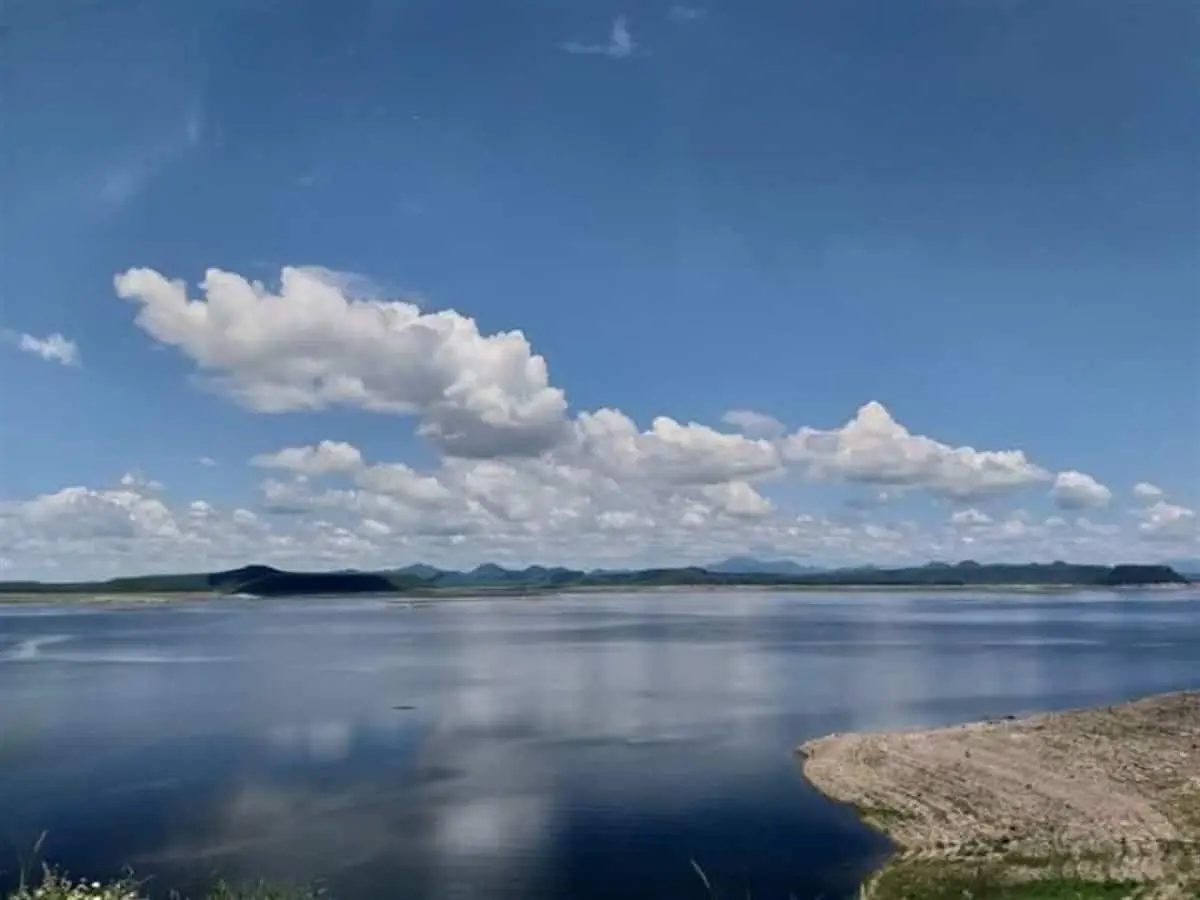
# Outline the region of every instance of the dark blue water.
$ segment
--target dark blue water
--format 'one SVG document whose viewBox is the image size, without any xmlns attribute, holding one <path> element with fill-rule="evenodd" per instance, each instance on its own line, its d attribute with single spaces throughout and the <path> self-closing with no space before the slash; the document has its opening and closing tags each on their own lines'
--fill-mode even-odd
<svg viewBox="0 0 1200 900">
<path fill-rule="evenodd" d="M 130 864 L 157 889 L 198 890 L 215 878 L 325 884 L 337 898 L 502 898 L 506 900 L 704 897 L 693 859 L 725 895 L 763 900 L 846 897 L 887 848 L 848 813 L 807 788 L 792 750 L 799 741 L 831 731 L 942 723 L 993 715 L 1107 702 L 1163 690 L 1200 686 L 1200 595 L 1193 593 L 1038 595 L 883 593 L 664 593 L 594 594 L 535 600 L 451 601 L 412 607 L 378 601 L 227 601 L 125 609 L 0 605 L 0 842 L 0 888 L 12 884 L 19 856 L 47 829 L 46 854 L 82 876 L 102 877 Z"/>
</svg>

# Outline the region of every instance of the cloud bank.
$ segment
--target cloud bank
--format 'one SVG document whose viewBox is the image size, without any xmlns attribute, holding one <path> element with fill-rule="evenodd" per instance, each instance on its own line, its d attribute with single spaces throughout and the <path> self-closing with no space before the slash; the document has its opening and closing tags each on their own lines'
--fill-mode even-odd
<svg viewBox="0 0 1200 900">
<path fill-rule="evenodd" d="M 1114 521 L 1098 519 L 1113 502 L 1113 492 L 1092 476 L 1072 468 L 1054 473 L 1018 448 L 983 449 L 913 432 L 880 401 L 870 400 L 839 424 L 790 428 L 772 415 L 741 408 L 722 415 L 723 428 L 658 414 L 643 425 L 619 409 L 576 410 L 520 330 L 483 334 L 474 319 L 453 310 L 424 311 L 411 302 L 373 297 L 353 278 L 317 267 L 288 267 L 275 287 L 211 268 L 195 290 L 152 269 L 134 268 L 115 276 L 114 285 L 144 336 L 189 360 L 204 385 L 255 415 L 340 410 L 408 422 L 435 454 L 431 465 L 371 456 L 336 434 L 307 445 L 264 447 L 244 461 L 243 472 L 259 472 L 257 493 L 232 502 L 181 496 L 142 476 L 127 475 L 108 488 L 70 486 L 25 500 L 0 503 L 0 554 L 19 572 L 49 577 L 73 565 L 70 577 L 142 570 L 191 570 L 260 561 L 303 567 L 392 566 L 420 560 L 446 565 L 549 563 L 583 567 L 701 563 L 743 552 L 805 559 L 817 564 L 914 564 L 937 558 L 1110 560 L 1162 558 L 1200 550 L 1196 513 L 1144 482 L 1134 489 L 1135 506 Z M 816 489 L 874 498 L 871 502 L 811 503 Z"/>
</svg>

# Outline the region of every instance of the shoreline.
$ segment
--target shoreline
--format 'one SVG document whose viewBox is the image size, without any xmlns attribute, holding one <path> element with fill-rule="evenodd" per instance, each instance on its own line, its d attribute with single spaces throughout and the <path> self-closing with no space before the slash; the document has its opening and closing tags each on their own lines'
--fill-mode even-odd
<svg viewBox="0 0 1200 900">
<path fill-rule="evenodd" d="M 890 838 L 895 853 L 864 885 L 862 897 L 880 900 L 973 896 L 1021 897 L 1012 886 L 1039 881 L 1043 889 L 1063 886 L 1063 897 L 1113 897 L 1194 898 L 1200 896 L 1200 689 L 1155 695 L 1118 705 L 977 722 L 933 729 L 874 733 L 839 733 L 805 742 L 798 749 L 806 779 L 823 795 L 854 807 L 866 824 Z"/>
<path fill-rule="evenodd" d="M 894 585 L 878 584 L 782 585 L 727 584 L 667 585 L 580 585 L 549 588 L 473 587 L 420 588 L 407 591 L 277 595 L 228 594 L 214 591 L 134 591 L 122 592 L 52 591 L 0 593 L 0 606 L 37 603 L 112 604 L 159 604 L 202 600 L 212 602 L 234 599 L 272 600 L 277 599 L 381 599 L 392 602 L 493 598 L 502 599 L 532 599 L 603 593 L 718 593 L 733 592 L 804 593 L 909 593 L 913 592 L 1015 595 L 1069 595 L 1081 593 L 1123 594 L 1128 592 L 1172 594 L 1197 589 L 1197 583 L 1136 585 L 990 584 L 980 585 L 910 584 Z"/>
</svg>

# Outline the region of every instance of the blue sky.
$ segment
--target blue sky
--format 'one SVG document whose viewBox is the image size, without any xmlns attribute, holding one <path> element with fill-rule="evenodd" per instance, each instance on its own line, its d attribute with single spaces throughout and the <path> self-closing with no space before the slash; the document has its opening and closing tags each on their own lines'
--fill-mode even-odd
<svg viewBox="0 0 1200 900">
<path fill-rule="evenodd" d="M 1200 475 L 1200 272 L 1196 22 L 1191 0 L 824 2 L 324 2 L 24 2 L 9 4 L 0 90 L 5 126 L 0 255 L 0 557 L 10 573 L 46 577 L 270 559 L 293 565 L 512 562 L 690 561 L 745 550 L 823 562 L 978 557 L 1163 558 L 1196 555 Z M 113 279 L 132 268 L 187 282 L 193 301 L 209 268 L 279 289 L 285 266 L 310 274 L 267 313 L 240 294 L 203 320 L 171 320 L 167 283 L 132 279 L 121 297 Z M 363 314 L 391 300 L 458 314 L 455 336 L 422 344 Z M 334 466 L 270 453 L 347 444 Z M 325 285 L 344 305 L 314 313 L 303 300 Z M 398 463 L 410 481 L 380 488 L 379 467 Z M 729 410 L 752 410 L 779 420 L 747 429 Z M 1021 452 L 1021 462 L 957 450 Z M 598 427 L 598 409 L 621 413 Z"/>
</svg>

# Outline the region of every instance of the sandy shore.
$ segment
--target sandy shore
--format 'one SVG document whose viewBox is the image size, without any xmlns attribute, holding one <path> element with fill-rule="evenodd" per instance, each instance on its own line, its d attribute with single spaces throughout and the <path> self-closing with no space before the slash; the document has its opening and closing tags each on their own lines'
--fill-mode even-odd
<svg viewBox="0 0 1200 900">
<path fill-rule="evenodd" d="M 867 822 L 891 837 L 899 852 L 865 890 L 872 897 L 962 896 L 959 882 L 1046 880 L 1125 883 L 1129 893 L 1061 894 L 1065 896 L 1200 897 L 1200 691 L 1151 697 L 1117 706 L 971 724 L 935 730 L 876 734 L 838 734 L 807 742 L 799 748 L 806 777 L 828 797 L 854 805 Z M 941 891 L 937 881 L 953 882 L 953 890 Z"/>
</svg>

